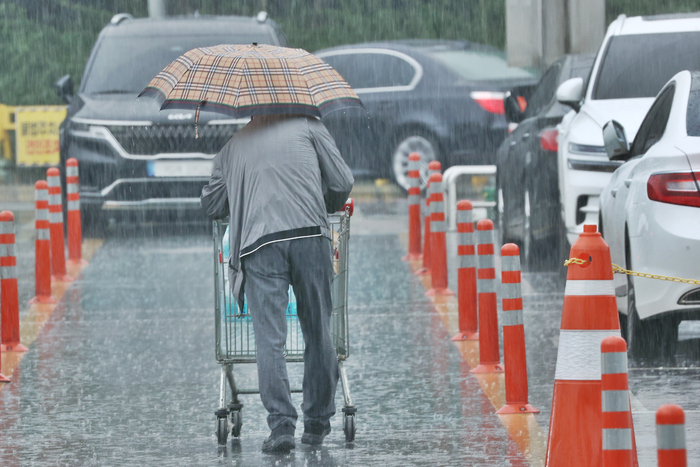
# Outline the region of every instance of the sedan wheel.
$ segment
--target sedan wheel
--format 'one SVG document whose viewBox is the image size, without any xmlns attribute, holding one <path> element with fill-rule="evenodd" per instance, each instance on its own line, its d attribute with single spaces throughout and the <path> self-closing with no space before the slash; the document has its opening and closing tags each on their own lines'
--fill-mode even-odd
<svg viewBox="0 0 700 467">
<path fill-rule="evenodd" d="M 672 358 L 676 352 L 678 336 L 678 322 L 672 317 L 664 317 L 651 320 L 641 320 L 637 312 L 634 288 L 630 280 L 628 290 L 627 334 L 626 334 L 629 352 L 634 357 L 653 357 L 660 356 L 664 358 Z"/>
<path fill-rule="evenodd" d="M 399 139 L 399 141 L 394 151 L 392 158 L 392 174 L 397 184 L 403 189 L 407 191 L 410 187 L 408 176 L 408 159 L 410 154 L 416 152 L 420 157 L 420 187 L 422 191 L 427 184 L 429 173 L 428 166 L 430 162 L 437 160 L 437 150 L 436 146 L 430 139 L 423 136 L 415 135 L 411 135 Z"/>
</svg>

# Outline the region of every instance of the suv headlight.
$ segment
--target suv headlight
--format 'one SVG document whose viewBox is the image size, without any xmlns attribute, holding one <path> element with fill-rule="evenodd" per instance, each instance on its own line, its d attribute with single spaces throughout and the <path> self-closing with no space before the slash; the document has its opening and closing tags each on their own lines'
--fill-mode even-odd
<svg viewBox="0 0 700 467">
<path fill-rule="evenodd" d="M 573 143 L 569 143 L 568 148 L 569 153 L 587 155 L 606 155 L 606 150 L 604 146 L 589 145 Z"/>
</svg>

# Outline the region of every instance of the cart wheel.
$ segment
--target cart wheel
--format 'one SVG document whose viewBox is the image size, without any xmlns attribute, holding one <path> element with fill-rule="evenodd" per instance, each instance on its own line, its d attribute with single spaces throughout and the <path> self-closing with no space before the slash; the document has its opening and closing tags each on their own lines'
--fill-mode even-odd
<svg viewBox="0 0 700 467">
<path fill-rule="evenodd" d="M 346 413 L 344 417 L 344 431 L 347 444 L 354 442 L 356 431 L 355 418 L 355 414 Z"/>
<path fill-rule="evenodd" d="M 224 446 L 227 444 L 228 430 L 228 422 L 227 418 L 223 417 L 217 417 L 217 430 L 218 446 Z"/>
<path fill-rule="evenodd" d="M 232 426 L 231 431 L 231 436 L 234 438 L 239 438 L 240 436 L 242 424 L 242 416 L 240 410 L 236 410 L 231 412 L 231 422 Z"/>
</svg>

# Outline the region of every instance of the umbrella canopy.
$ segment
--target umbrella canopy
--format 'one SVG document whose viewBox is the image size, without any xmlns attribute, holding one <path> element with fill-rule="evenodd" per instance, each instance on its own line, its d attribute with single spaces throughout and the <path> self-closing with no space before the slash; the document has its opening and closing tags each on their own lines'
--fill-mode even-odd
<svg viewBox="0 0 700 467">
<path fill-rule="evenodd" d="M 250 45 L 223 45 L 193 49 L 178 57 L 154 78 L 139 96 L 150 96 L 162 101 L 161 109 L 197 109 L 196 121 L 200 109 L 221 112 L 237 118 L 265 114 L 302 114 L 321 117 L 336 109 L 362 105 L 354 91 L 335 70 L 321 59 L 301 49 L 254 44 Z"/>
</svg>

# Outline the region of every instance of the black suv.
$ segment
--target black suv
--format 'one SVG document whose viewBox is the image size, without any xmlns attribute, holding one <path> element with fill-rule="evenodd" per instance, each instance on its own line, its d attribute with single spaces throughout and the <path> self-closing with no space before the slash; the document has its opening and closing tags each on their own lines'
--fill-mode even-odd
<svg viewBox="0 0 700 467">
<path fill-rule="evenodd" d="M 60 149 L 62 174 L 67 158 L 74 157 L 79 161 L 81 207 L 83 222 L 87 230 L 121 214 L 127 214 L 138 219 L 150 219 L 163 212 L 178 212 L 197 217 L 193 210 L 199 210 L 199 195 L 211 172 L 212 159 L 236 131 L 246 124 L 249 119 L 230 119 L 220 114 L 201 112 L 199 119 L 199 138 L 195 138 L 194 112 L 174 110 L 159 111 L 159 103 L 150 98 L 136 98 L 154 76 L 178 56 L 193 48 L 213 45 L 258 43 L 287 46 L 286 38 L 276 24 L 262 11 L 255 18 L 230 16 L 222 17 L 202 16 L 155 19 L 147 18 L 135 19 L 127 14 L 116 15 L 100 33 L 88 60 L 78 92 L 74 95 L 70 76 L 65 76 L 56 83 L 57 91 L 69 104 L 67 116 L 60 129 Z"/>
</svg>

